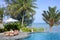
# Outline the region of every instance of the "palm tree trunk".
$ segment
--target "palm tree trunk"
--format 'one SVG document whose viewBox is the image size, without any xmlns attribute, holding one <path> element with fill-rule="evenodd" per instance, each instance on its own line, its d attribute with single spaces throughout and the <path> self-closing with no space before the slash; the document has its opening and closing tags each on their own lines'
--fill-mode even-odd
<svg viewBox="0 0 60 40">
<path fill-rule="evenodd" d="M 22 16 L 22 23 L 21 25 L 23 28 L 24 24 L 24 16 Z"/>
<path fill-rule="evenodd" d="M 54 23 L 54 19 L 51 19 L 50 22 L 50 33 L 52 31 L 52 27 Z"/>
</svg>

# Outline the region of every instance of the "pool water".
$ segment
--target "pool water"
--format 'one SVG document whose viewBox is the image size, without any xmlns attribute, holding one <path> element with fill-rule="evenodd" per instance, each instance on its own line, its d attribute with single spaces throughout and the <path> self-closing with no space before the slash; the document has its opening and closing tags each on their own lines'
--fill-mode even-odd
<svg viewBox="0 0 60 40">
<path fill-rule="evenodd" d="M 23 40 L 60 40 L 60 33 L 31 33 L 29 37 L 22 39 Z"/>
</svg>

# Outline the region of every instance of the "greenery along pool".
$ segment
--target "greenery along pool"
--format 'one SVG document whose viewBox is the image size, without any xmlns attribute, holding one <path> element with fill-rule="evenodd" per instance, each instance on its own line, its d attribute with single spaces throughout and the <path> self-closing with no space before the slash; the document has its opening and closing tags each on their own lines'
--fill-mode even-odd
<svg viewBox="0 0 60 40">
<path fill-rule="evenodd" d="M 23 39 L 21 40 L 60 40 L 60 33 L 32 33 L 29 35 L 31 36 Z"/>
</svg>

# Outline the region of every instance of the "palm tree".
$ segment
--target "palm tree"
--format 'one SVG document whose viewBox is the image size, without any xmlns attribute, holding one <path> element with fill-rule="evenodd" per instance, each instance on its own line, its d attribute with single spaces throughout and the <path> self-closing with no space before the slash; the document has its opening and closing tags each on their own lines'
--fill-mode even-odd
<svg viewBox="0 0 60 40">
<path fill-rule="evenodd" d="M 22 27 L 24 22 L 24 18 L 26 14 L 29 17 L 30 15 L 34 15 L 35 12 L 35 10 L 32 9 L 36 8 L 36 6 L 34 5 L 36 0 L 15 0 L 15 1 L 12 1 L 12 0 L 9 2 L 8 8 L 10 14 L 16 17 L 19 13 L 19 12 L 21 17 L 22 17 Z M 12 1 L 12 2 L 11 1 Z"/>
<path fill-rule="evenodd" d="M 56 7 L 51 8 L 53 7 L 49 7 L 48 11 L 43 11 L 43 15 L 42 13 L 43 17 L 43 19 L 46 23 L 50 25 L 50 31 L 51 31 L 54 24 L 60 20 L 60 14 L 59 10 L 56 10 Z"/>
<path fill-rule="evenodd" d="M 4 11 L 3 8 L 0 8 L 0 22 L 1 24 L 3 19 L 3 15 Z"/>
</svg>

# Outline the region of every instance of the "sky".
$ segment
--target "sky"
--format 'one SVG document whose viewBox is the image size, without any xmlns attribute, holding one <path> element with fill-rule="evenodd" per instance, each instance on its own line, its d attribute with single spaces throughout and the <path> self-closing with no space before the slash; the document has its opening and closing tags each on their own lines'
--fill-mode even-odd
<svg viewBox="0 0 60 40">
<path fill-rule="evenodd" d="M 51 7 L 52 7 L 56 6 L 59 11 L 60 7 L 60 0 L 37 0 L 36 3 L 37 5 L 35 6 L 39 7 L 35 9 L 36 13 L 34 16 L 34 22 L 32 23 L 45 23 L 43 20 L 43 15 L 42 17 L 43 10 L 48 10 L 49 5 Z M 5 6 L 6 6 L 5 2 L 3 1 L 5 0 L 0 0 L 0 7 Z"/>
</svg>

